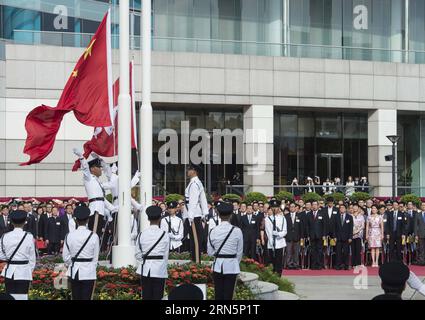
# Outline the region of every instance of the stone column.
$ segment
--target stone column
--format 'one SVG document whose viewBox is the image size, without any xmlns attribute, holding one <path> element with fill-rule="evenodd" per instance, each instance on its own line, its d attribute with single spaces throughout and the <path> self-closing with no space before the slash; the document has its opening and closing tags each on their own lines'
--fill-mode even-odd
<svg viewBox="0 0 425 320">
<path fill-rule="evenodd" d="M 370 185 L 374 187 L 373 192 L 374 196 L 392 196 L 392 161 L 385 161 L 385 155 L 392 155 L 392 144 L 386 136 L 391 135 L 395 135 L 397 132 L 397 111 L 393 110 L 377 109 L 379 110 L 370 111 L 368 117 L 368 167 L 369 181 Z"/>
<path fill-rule="evenodd" d="M 244 184 L 249 186 L 248 192 L 254 191 L 263 193 L 268 196 L 274 195 L 273 186 L 274 182 L 273 167 L 273 114 L 273 105 L 251 105 L 244 110 Z"/>
</svg>

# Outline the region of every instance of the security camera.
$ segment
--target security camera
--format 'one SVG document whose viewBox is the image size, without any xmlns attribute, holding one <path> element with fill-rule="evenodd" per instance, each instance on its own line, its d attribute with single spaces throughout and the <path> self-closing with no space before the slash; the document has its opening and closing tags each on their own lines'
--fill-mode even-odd
<svg viewBox="0 0 425 320">
<path fill-rule="evenodd" d="M 391 155 L 386 155 L 385 157 L 385 161 L 392 161 L 393 160 L 393 156 Z"/>
</svg>

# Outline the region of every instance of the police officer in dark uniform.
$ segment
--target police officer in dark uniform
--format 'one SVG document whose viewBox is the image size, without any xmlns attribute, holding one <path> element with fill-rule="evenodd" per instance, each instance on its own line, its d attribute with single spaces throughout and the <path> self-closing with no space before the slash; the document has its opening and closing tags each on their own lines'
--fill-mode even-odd
<svg viewBox="0 0 425 320">
<path fill-rule="evenodd" d="M 379 273 L 381 280 L 381 286 L 384 291 L 384 294 L 374 297 L 373 300 L 402 300 L 402 294 L 406 287 L 406 283 L 409 278 L 410 273 L 409 269 L 405 264 L 400 261 L 392 261 L 384 264 L 380 266 Z"/>
</svg>

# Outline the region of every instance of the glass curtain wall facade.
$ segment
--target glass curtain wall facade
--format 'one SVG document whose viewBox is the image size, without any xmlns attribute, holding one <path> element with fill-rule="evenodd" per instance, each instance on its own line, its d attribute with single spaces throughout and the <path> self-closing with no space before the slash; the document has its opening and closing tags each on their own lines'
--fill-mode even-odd
<svg viewBox="0 0 425 320">
<path fill-rule="evenodd" d="M 367 114 L 359 114 L 355 115 L 342 113 L 304 112 L 276 112 L 274 119 L 274 185 L 290 185 L 293 179 L 297 178 L 302 185 L 307 177 L 318 176 L 322 179 L 340 177 L 343 183 L 348 176 L 359 177 L 368 175 Z"/>
<path fill-rule="evenodd" d="M 165 190 L 168 193 L 176 193 L 183 194 L 188 181 L 186 177 L 186 165 L 179 161 L 179 164 L 167 164 L 159 159 L 159 149 L 166 142 L 158 140 L 159 132 L 164 129 L 172 129 L 176 131 L 178 136 L 178 145 L 179 159 L 181 159 L 182 145 L 182 134 L 181 129 L 182 121 L 189 121 L 189 133 L 196 129 L 205 129 L 210 132 L 214 129 L 243 129 L 243 114 L 242 110 L 221 110 L 216 107 L 205 109 L 205 106 L 193 108 L 181 108 L 177 109 L 160 107 L 154 107 L 153 120 L 153 163 L 154 171 L 153 182 L 157 195 L 163 195 Z M 236 164 L 236 139 L 232 139 L 232 150 L 224 150 L 224 144 L 222 143 L 220 155 L 213 153 L 213 144 L 210 142 L 210 150 L 211 158 L 216 162 L 220 160 L 222 164 L 201 164 L 202 171 L 200 175 L 204 182 L 205 187 L 211 195 L 215 193 L 224 194 L 228 183 L 237 184 L 243 184 L 243 164 Z M 231 153 L 232 162 L 228 164 L 225 161 L 225 155 L 226 151 Z M 239 173 L 241 181 L 234 181 L 234 176 Z M 190 149 L 199 142 L 197 141 L 190 141 Z"/>
<path fill-rule="evenodd" d="M 152 0 L 153 31 L 153 49 L 160 51 L 179 51 L 259 55 L 368 60 L 419 63 L 425 63 L 425 5 L 424 0 L 169 0 Z M 7 0 L 0 7 L 0 35 L 4 38 L 26 43 L 42 43 L 71 46 L 84 46 L 86 41 L 70 41 L 69 36 L 57 35 L 61 39 L 56 39 L 51 34 L 39 40 L 41 31 L 56 31 L 61 34 L 66 33 L 93 33 L 107 8 L 111 4 L 114 24 L 118 22 L 118 0 L 104 1 L 93 1 L 85 0 L 65 1 L 68 8 L 69 28 L 57 30 L 53 27 L 53 19 L 58 15 L 53 12 L 55 5 L 63 4 L 62 1 L 42 0 L 29 2 L 23 5 L 24 2 Z M 130 18 L 132 32 L 136 36 L 135 47 L 139 46 L 141 0 L 133 0 L 129 2 L 133 12 Z M 118 26 L 113 26 L 113 33 L 118 36 Z"/>
</svg>

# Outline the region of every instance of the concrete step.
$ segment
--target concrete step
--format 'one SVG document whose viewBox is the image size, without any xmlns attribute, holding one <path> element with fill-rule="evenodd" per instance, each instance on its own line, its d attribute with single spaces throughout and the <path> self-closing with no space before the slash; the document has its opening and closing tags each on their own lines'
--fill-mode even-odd
<svg viewBox="0 0 425 320">
<path fill-rule="evenodd" d="M 276 300 L 278 291 L 278 286 L 275 284 L 262 281 L 257 281 L 256 287 L 250 289 L 254 292 L 253 293 L 257 295 L 258 300 Z"/>
<path fill-rule="evenodd" d="M 241 281 L 251 289 L 256 287 L 257 285 L 258 280 L 259 276 L 258 275 L 254 273 L 244 272 L 240 272 L 240 273 L 239 277 Z"/>
<path fill-rule="evenodd" d="M 300 300 L 300 297 L 297 295 L 289 292 L 281 291 L 277 291 L 275 300 Z"/>
</svg>

